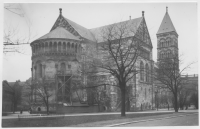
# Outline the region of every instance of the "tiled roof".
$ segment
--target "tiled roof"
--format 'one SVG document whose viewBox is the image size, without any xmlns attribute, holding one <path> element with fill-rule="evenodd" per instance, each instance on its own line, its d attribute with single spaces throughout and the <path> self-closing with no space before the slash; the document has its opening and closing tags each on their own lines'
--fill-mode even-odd
<svg viewBox="0 0 200 129">
<path fill-rule="evenodd" d="M 177 33 L 173 24 L 168 13 L 167 11 L 163 19 L 161 24 L 157 33 L 158 34 L 169 32 L 173 32 L 173 31 Z"/>
<path fill-rule="evenodd" d="M 95 40 L 93 36 L 90 31 L 86 28 L 70 20 L 66 18 L 64 19 L 67 20 L 67 21 L 79 34 L 83 37 L 92 41 L 96 41 Z"/>
<path fill-rule="evenodd" d="M 53 30 L 47 34 L 43 36 L 36 40 L 47 39 L 55 39 L 56 38 L 67 39 L 80 40 L 78 38 L 73 35 L 65 29 L 62 27 L 57 27 L 57 28 Z"/>
<path fill-rule="evenodd" d="M 130 33 L 127 35 L 126 36 L 126 37 L 130 36 L 134 36 L 140 24 L 143 18 L 144 17 L 139 17 L 141 18 L 138 18 L 122 22 L 117 23 L 104 26 L 96 28 L 90 29 L 90 30 L 94 36 L 98 43 L 99 42 L 104 42 L 102 35 L 102 31 L 107 29 L 108 28 L 113 25 L 119 26 L 123 24 L 127 26 L 126 28 L 131 28 L 131 32 L 135 32 L 135 33 Z"/>
</svg>

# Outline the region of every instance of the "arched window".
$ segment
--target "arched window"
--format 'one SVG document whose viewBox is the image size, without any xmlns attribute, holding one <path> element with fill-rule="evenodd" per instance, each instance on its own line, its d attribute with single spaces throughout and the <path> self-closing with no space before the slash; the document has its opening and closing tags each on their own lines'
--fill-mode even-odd
<svg viewBox="0 0 200 129">
<path fill-rule="evenodd" d="M 52 44 L 52 42 L 50 42 L 49 47 L 49 51 L 53 52 L 51 51 L 53 51 L 52 47 L 53 49 Z"/>
<path fill-rule="evenodd" d="M 63 48 L 62 46 L 63 50 L 62 48 L 63 52 L 66 52 L 66 44 L 67 43 L 63 42 Z"/>
<path fill-rule="evenodd" d="M 42 64 L 40 62 L 39 67 L 39 78 L 42 78 Z"/>
<path fill-rule="evenodd" d="M 168 51 L 168 58 L 170 58 L 170 51 Z"/>
<path fill-rule="evenodd" d="M 149 82 L 149 67 L 147 63 L 145 67 L 146 69 L 146 82 Z"/>
<path fill-rule="evenodd" d="M 36 64 L 37 67 L 36 72 L 36 77 L 37 79 L 42 78 L 42 73 L 43 75 L 42 70 L 42 66 L 41 61 L 38 61 Z"/>
<path fill-rule="evenodd" d="M 166 53 L 163 53 L 163 60 L 165 57 Z"/>
<path fill-rule="evenodd" d="M 141 60 L 140 67 L 140 80 L 144 81 L 144 65 L 142 61 Z"/>
<path fill-rule="evenodd" d="M 61 52 L 61 42 L 59 42 L 58 45 L 58 52 Z"/>
<path fill-rule="evenodd" d="M 71 51 L 74 52 L 74 44 L 72 43 Z"/>
<path fill-rule="evenodd" d="M 164 53 L 161 53 L 161 59 L 165 58 L 164 57 Z"/>
<path fill-rule="evenodd" d="M 67 46 L 67 50 L 69 53 L 70 49 L 70 43 L 68 41 Z"/>
<path fill-rule="evenodd" d="M 53 45 L 54 49 L 53 49 L 55 53 L 57 50 L 57 44 L 58 43 L 54 42 L 54 47 Z"/>
<path fill-rule="evenodd" d="M 75 53 L 77 53 L 77 43 L 75 46 Z"/>
<path fill-rule="evenodd" d="M 71 64 L 68 64 L 68 69 L 71 69 Z"/>
<path fill-rule="evenodd" d="M 60 69 L 62 73 L 65 73 L 66 69 L 66 67 L 65 63 L 61 63 L 61 68 Z"/>
</svg>

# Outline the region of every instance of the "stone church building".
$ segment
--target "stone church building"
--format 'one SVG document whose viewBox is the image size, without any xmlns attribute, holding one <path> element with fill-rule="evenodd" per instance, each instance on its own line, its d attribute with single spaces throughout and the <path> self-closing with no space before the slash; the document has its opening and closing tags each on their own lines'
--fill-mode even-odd
<svg viewBox="0 0 200 129">
<path fill-rule="evenodd" d="M 62 13 L 62 9 L 60 9 L 60 13 L 56 21 L 52 27 L 49 33 L 37 39 L 31 43 L 32 53 L 32 81 L 37 81 L 43 79 L 49 82 L 52 82 L 51 91 L 52 95 L 49 100 L 50 104 L 50 111 L 56 111 L 61 110 L 63 111 L 67 108 L 72 107 L 74 112 L 81 112 L 80 107 L 84 107 L 84 112 L 92 112 L 98 111 L 95 106 L 88 106 L 88 94 L 86 88 L 76 88 L 79 89 L 72 92 L 71 93 L 72 83 L 80 81 L 87 87 L 87 75 L 82 71 L 85 66 L 84 61 L 89 59 L 89 56 L 97 57 L 98 45 L 103 42 L 100 40 L 96 40 L 101 29 L 111 26 L 109 25 L 92 29 L 88 29 L 64 17 Z M 144 44 L 142 50 L 143 54 L 137 59 L 136 64 L 141 71 L 131 80 L 129 84 L 132 97 L 129 98 L 130 104 L 130 110 L 143 110 L 152 109 L 154 105 L 154 92 L 153 75 L 154 63 L 152 55 L 152 50 L 153 48 L 147 25 L 145 19 L 144 10 L 141 17 L 124 21 L 134 28 L 135 34 L 131 36 L 139 40 Z M 167 11 L 163 20 L 157 34 L 158 43 L 157 48 L 158 52 L 158 61 L 163 58 L 169 57 L 173 54 L 178 54 L 178 36 Z M 117 89 L 107 86 L 106 85 L 105 89 L 111 98 L 111 110 L 115 111 L 121 103 L 117 101 L 118 95 Z M 32 99 L 32 110 L 38 111 L 38 109 L 45 110 L 45 106 L 34 93 Z M 107 77 L 107 81 L 111 78 Z M 79 108 L 79 110 L 75 110 L 75 108 Z M 107 109 L 106 105 L 103 106 Z"/>
</svg>

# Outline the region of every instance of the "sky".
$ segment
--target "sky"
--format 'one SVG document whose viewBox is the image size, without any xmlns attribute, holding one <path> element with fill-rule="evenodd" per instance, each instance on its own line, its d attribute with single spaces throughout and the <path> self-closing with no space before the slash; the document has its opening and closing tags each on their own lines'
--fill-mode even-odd
<svg viewBox="0 0 200 129">
<path fill-rule="evenodd" d="M 181 55 L 181 59 L 183 60 L 183 64 L 181 64 L 181 69 L 192 62 L 196 62 L 190 69 L 186 71 L 189 74 L 198 74 L 198 37 L 197 33 L 198 29 L 197 20 L 197 3 L 186 3 L 182 2 L 170 3 L 157 3 L 152 3 L 63 3 L 40 3 L 12 4 L 12 6 L 21 8 L 22 9 L 17 11 L 25 13 L 24 17 L 22 17 L 4 9 L 3 17 L 4 17 L 3 23 L 4 31 L 10 28 L 16 28 L 17 32 L 14 38 L 21 38 L 27 40 L 30 36 L 29 42 L 33 41 L 49 32 L 59 15 L 59 8 L 62 8 L 62 12 L 63 16 L 71 20 L 84 27 L 89 29 L 98 27 L 122 21 L 129 20 L 130 15 L 132 19 L 142 17 L 142 11 L 145 11 L 145 18 L 146 22 L 150 35 L 153 46 L 153 59 L 156 63 L 157 59 L 157 41 L 156 34 L 159 28 L 163 18 L 166 12 L 166 6 L 168 6 L 168 12 L 175 28 L 179 36 L 178 40 L 179 50 L 179 55 Z M 18 80 L 25 81 L 31 77 L 31 50 L 30 45 L 25 45 L 20 48 L 23 54 L 15 53 L 9 53 L 3 54 L 2 63 L 3 64 L 2 69 L 2 80 L 6 80 L 12 82 Z M 30 27 L 30 33 L 28 32 Z"/>
</svg>

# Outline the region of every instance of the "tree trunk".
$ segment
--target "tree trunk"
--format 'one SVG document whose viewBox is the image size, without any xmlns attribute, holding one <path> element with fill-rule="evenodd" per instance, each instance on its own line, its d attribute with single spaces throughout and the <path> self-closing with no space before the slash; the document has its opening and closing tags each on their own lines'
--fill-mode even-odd
<svg viewBox="0 0 200 129">
<path fill-rule="evenodd" d="M 169 109 L 169 103 L 167 103 L 168 105 L 168 111 Z"/>
<path fill-rule="evenodd" d="M 178 105 L 177 94 L 175 92 L 174 97 L 174 106 L 175 112 L 178 112 Z"/>
<path fill-rule="evenodd" d="M 98 110 L 100 113 L 100 105 L 98 100 Z"/>
<path fill-rule="evenodd" d="M 121 88 L 121 115 L 122 117 L 126 116 L 125 111 L 125 88 L 123 88 L 125 87 Z"/>
<path fill-rule="evenodd" d="M 46 102 L 47 106 L 46 104 L 47 108 L 47 115 L 49 115 L 49 108 L 48 97 L 47 98 L 47 104 Z"/>
</svg>

